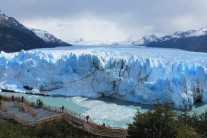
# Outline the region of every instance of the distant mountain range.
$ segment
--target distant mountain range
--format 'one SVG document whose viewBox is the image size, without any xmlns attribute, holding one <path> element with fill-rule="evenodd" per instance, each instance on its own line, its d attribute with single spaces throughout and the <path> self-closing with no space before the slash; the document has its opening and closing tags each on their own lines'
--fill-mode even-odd
<svg viewBox="0 0 207 138">
<path fill-rule="evenodd" d="M 71 44 L 69 44 L 57 38 L 53 35 L 45 31 L 37 29 L 29 29 L 27 28 L 16 20 L 14 18 L 6 16 L 5 14 L 0 11 L 0 51 L 10 52 L 14 52 L 19 51 L 23 49 L 26 50 L 38 48 L 48 48 L 62 46 L 71 46 Z M 120 44 L 129 45 L 130 43 L 135 46 L 157 47 L 166 48 L 173 48 L 186 50 L 200 52 L 207 52 L 207 27 L 205 27 L 198 30 L 191 30 L 184 32 L 177 32 L 171 35 L 167 35 L 162 37 L 159 37 L 155 35 L 146 36 L 141 39 L 137 41 L 133 41 L 115 42 L 114 43 L 110 42 L 109 45 L 118 45 Z M 81 43 L 85 44 L 86 42 L 85 43 L 82 38 L 80 41 L 74 43 Z"/>
<path fill-rule="evenodd" d="M 158 37 L 154 35 L 147 36 L 137 41 L 133 41 L 132 44 L 132 45 L 139 46 L 156 47 L 167 48 L 173 48 L 186 50 L 200 52 L 207 52 L 207 27 L 205 27 L 198 30 L 191 30 L 184 32 L 177 32 L 171 35 L 167 35 L 163 37 Z"/>
<path fill-rule="evenodd" d="M 22 49 L 27 50 L 38 48 L 46 48 L 62 46 L 71 46 L 71 45 L 63 41 L 44 31 L 39 30 L 35 29 L 29 29 L 27 28 L 16 20 L 14 18 L 6 16 L 5 14 L 0 11 L 0 51 L 11 52 L 16 52 L 22 50 Z"/>
</svg>

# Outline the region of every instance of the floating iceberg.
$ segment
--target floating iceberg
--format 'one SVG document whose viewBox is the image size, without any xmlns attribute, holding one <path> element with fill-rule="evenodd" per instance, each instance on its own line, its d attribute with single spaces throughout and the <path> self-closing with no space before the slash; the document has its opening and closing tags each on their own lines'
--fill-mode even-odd
<svg viewBox="0 0 207 138">
<path fill-rule="evenodd" d="M 207 53 L 191 52 L 179 50 L 152 48 L 125 46 L 104 47 L 100 46 L 96 47 L 92 46 L 76 46 L 76 47 L 52 49 L 40 49 L 9 54 L 1 52 L 0 57 L 0 89 L 12 90 L 20 92 L 44 93 L 50 95 L 78 96 L 91 97 L 95 98 L 101 96 L 108 96 L 134 102 L 146 104 L 156 104 L 159 99 L 160 104 L 167 102 L 172 106 L 179 109 L 190 109 L 195 101 L 207 102 Z M 32 90 L 25 89 L 30 87 Z"/>
</svg>

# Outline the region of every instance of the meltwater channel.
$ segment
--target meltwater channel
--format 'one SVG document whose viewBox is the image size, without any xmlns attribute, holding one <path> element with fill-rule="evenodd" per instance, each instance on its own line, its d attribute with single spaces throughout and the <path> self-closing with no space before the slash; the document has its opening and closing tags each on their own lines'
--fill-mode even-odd
<svg viewBox="0 0 207 138">
<path fill-rule="evenodd" d="M 148 110 L 153 108 L 153 106 L 147 105 L 136 104 L 129 102 L 124 101 L 110 98 L 106 97 L 99 98 L 97 99 L 93 99 L 81 97 L 67 97 L 47 96 L 33 95 L 20 93 L 0 92 L 1 95 L 11 96 L 13 95 L 19 97 L 23 96 L 27 99 L 32 102 L 36 102 L 37 99 L 41 99 L 45 105 L 56 106 L 60 107 L 64 105 L 66 108 L 70 110 L 78 113 L 84 115 L 89 115 L 93 121 L 94 121 L 99 124 L 103 124 L 104 123 L 107 125 L 114 127 L 118 127 L 127 128 L 127 124 L 132 122 L 133 121 L 133 117 L 135 114 L 137 110 L 144 112 Z M 195 104 L 191 112 L 201 113 L 206 111 L 207 107 L 207 104 Z"/>
</svg>

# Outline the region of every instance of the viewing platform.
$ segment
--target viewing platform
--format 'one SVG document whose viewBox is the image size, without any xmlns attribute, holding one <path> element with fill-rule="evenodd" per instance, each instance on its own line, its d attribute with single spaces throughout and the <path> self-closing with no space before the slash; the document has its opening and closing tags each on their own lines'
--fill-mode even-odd
<svg viewBox="0 0 207 138">
<path fill-rule="evenodd" d="M 40 125 L 46 122 L 50 122 L 54 121 L 63 120 L 65 121 L 74 127 L 81 130 L 86 131 L 91 134 L 97 136 L 105 137 L 120 138 L 125 138 L 127 134 L 127 132 L 125 129 L 109 127 L 107 126 L 99 125 L 90 120 L 87 121 L 85 116 L 76 113 L 64 108 L 59 107 L 49 106 L 42 104 L 31 102 L 24 98 L 18 97 L 13 97 L 3 96 L 1 101 L 0 112 L 3 118 L 12 119 L 18 123 L 27 126 L 35 126 Z"/>
</svg>

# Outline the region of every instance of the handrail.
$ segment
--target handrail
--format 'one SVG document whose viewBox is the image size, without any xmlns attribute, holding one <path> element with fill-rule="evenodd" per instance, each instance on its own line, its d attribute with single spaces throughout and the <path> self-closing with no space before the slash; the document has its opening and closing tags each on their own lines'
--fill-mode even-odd
<svg viewBox="0 0 207 138">
<path fill-rule="evenodd" d="M 31 105 L 31 102 L 24 98 L 24 103 L 28 104 L 26 105 Z"/>
<path fill-rule="evenodd" d="M 127 133 L 128 132 L 118 129 L 117 130 L 115 129 L 116 130 L 105 128 L 106 129 L 101 129 L 94 127 L 90 127 L 90 125 L 88 123 L 84 122 L 83 124 L 84 130 L 88 131 L 88 132 L 93 134 L 96 135 L 110 137 L 126 137 Z"/>
<path fill-rule="evenodd" d="M 74 122 L 78 124 L 83 127 L 83 129 L 87 131 L 92 134 L 102 136 L 114 137 L 121 136 L 121 134 L 124 138 L 127 134 L 127 132 L 125 129 L 107 126 L 103 127 L 102 125 L 99 125 L 94 122 L 91 120 L 89 120 L 89 123 L 91 123 L 91 127 L 87 122 L 86 124 L 86 120 L 85 116 L 67 109 L 66 109 L 60 114 L 56 115 L 38 120 L 33 122 L 27 121 L 20 117 L 21 116 L 15 115 L 13 118 L 14 120 L 24 125 L 32 126 L 37 125 L 39 125 L 45 122 L 52 121 L 59 119 L 63 119 L 64 118 L 70 122 Z M 38 107 L 36 104 L 33 104 L 25 98 L 22 104 L 18 103 L 21 102 L 22 102 L 20 97 L 15 97 L 14 100 L 14 104 L 19 107 L 22 108 L 34 117 L 35 115 L 36 117 L 37 113 L 33 108 L 25 106 L 26 105 Z M 41 108 L 48 110 L 61 113 L 61 109 L 60 107 L 50 106 L 43 104 L 43 107 Z M 12 98 L 7 96 L 3 96 L 9 100 L 12 100 Z M 12 116 L 12 114 L 6 114 L 6 116 Z M 1 104 L 4 105 L 4 104 L 5 103 Z M 25 104 L 25 105 L 23 104 L 24 102 Z M 3 107 L 4 108 L 7 106 Z M 20 101 L 18 102 L 16 101 Z"/>
<path fill-rule="evenodd" d="M 34 117 L 38 116 L 37 115 L 37 113 L 33 108 L 23 105 L 25 104 L 21 104 L 18 102 L 14 101 L 15 106 L 19 106 L 21 108 L 26 112 L 27 112 Z"/>
<path fill-rule="evenodd" d="M 45 122 L 57 120 L 55 119 L 62 119 L 63 118 L 63 114 L 59 114 L 57 115 L 56 115 L 49 117 L 38 120 L 35 122 L 35 125 L 39 125 Z"/>
<path fill-rule="evenodd" d="M 14 113 L 10 113 L 6 112 L 4 113 L 0 112 L 1 115 L 6 118 L 10 118 L 10 117 L 13 118 L 14 117 Z M 11 117 L 11 116 L 12 116 L 13 117 Z"/>
<path fill-rule="evenodd" d="M 29 107 L 23 105 L 24 110 L 34 117 L 38 116 L 37 115 L 37 113 L 33 108 Z"/>
<path fill-rule="evenodd" d="M 17 115 L 15 115 L 14 120 L 19 123 L 24 124 L 24 122 L 22 118 Z"/>
<path fill-rule="evenodd" d="M 5 105 L 3 99 L 1 102 L 1 109 L 5 111 L 6 113 L 7 111 L 7 107 Z"/>
<path fill-rule="evenodd" d="M 48 106 L 44 104 L 43 105 L 43 109 L 49 110 L 50 111 L 61 112 L 61 108 L 60 107 L 52 106 Z"/>
<path fill-rule="evenodd" d="M 15 121 L 24 125 L 29 126 L 33 126 L 31 125 L 34 124 L 29 121 L 27 121 L 23 118 L 21 116 L 15 115 L 14 118 Z"/>
<path fill-rule="evenodd" d="M 86 130 L 91 133 L 95 132 L 94 131 L 85 121 L 83 124 L 84 130 Z"/>
<path fill-rule="evenodd" d="M 69 120 L 76 123 L 80 125 L 83 125 L 84 120 L 82 120 L 82 119 L 72 115 L 70 115 L 66 113 L 64 113 L 64 119 Z"/>
<path fill-rule="evenodd" d="M 82 115 L 67 109 L 65 109 L 65 113 L 79 118 L 85 120 L 86 119 L 85 116 Z"/>
<path fill-rule="evenodd" d="M 90 133 L 95 134 L 93 135 L 98 135 L 112 137 L 117 137 L 118 134 L 118 136 L 123 135 L 123 137 L 126 136 L 126 131 L 125 131 L 122 129 L 113 129 L 101 126 L 100 126 L 93 124 L 96 126 L 90 127 L 89 124 L 84 121 L 80 118 L 74 116 L 66 113 L 64 113 L 64 118 L 65 118 L 73 122 L 75 122 L 79 124 L 82 124 L 83 125 L 83 129 L 89 132 Z M 92 122 L 91 125 L 93 125 Z M 96 127 L 97 126 L 99 127 Z"/>
<path fill-rule="evenodd" d="M 16 106 L 20 106 L 20 103 L 16 101 L 14 101 L 14 105 Z"/>
</svg>

